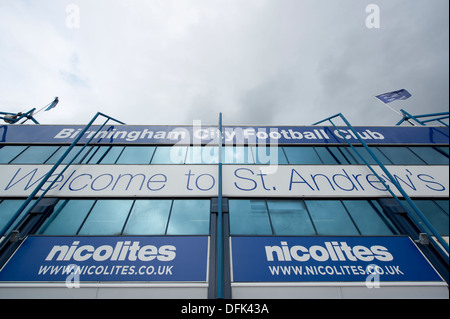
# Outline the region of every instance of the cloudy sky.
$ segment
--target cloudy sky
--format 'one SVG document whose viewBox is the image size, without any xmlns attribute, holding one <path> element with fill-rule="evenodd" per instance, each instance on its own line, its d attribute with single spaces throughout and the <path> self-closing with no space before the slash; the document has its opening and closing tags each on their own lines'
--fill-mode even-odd
<svg viewBox="0 0 450 319">
<path fill-rule="evenodd" d="M 0 0 L 0 110 L 11 112 L 27 111 L 33 107 L 41 108 L 58 96 L 61 101 L 54 110 L 39 113 L 36 117 L 42 124 L 59 123 L 86 124 L 98 110 L 130 124 L 191 124 L 194 119 L 206 124 L 217 124 L 218 113 L 223 112 L 224 124 L 308 125 L 341 111 L 354 125 L 393 125 L 401 118 L 371 95 L 405 88 L 413 95 L 409 100 L 390 103 L 395 109 L 403 108 L 414 114 L 449 111 L 449 0 L 127 0 Z M 369 3 L 379 6 L 379 28 L 367 28 L 366 19 L 375 12 L 365 12 Z"/>
</svg>

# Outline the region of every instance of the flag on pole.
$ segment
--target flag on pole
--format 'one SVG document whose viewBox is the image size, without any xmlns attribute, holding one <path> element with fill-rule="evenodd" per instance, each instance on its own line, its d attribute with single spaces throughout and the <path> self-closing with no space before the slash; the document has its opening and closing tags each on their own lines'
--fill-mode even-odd
<svg viewBox="0 0 450 319">
<path fill-rule="evenodd" d="M 48 111 L 53 108 L 57 105 L 59 101 L 58 97 L 55 97 L 54 101 L 52 102 L 51 103 L 44 111 Z"/>
<path fill-rule="evenodd" d="M 403 89 L 395 91 L 385 93 L 375 96 L 377 98 L 381 101 L 386 104 L 397 100 L 405 100 L 412 96 L 411 95 L 407 90 Z"/>
</svg>

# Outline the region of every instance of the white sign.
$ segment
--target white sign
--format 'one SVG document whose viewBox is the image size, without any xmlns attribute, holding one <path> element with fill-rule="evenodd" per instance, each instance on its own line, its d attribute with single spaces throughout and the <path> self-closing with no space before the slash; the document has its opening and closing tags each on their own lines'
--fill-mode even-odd
<svg viewBox="0 0 450 319">
<path fill-rule="evenodd" d="M 58 179 L 57 174 L 62 168 L 58 169 L 44 185 L 43 189 L 49 188 L 51 182 L 57 179 L 47 194 L 47 196 L 73 197 L 216 197 L 218 193 L 218 165 L 73 165 Z M 334 166 L 316 165 L 281 165 L 277 167 L 253 165 L 223 165 L 223 196 L 232 197 L 351 197 L 390 196 L 386 188 L 380 181 L 367 167 L 358 165 L 338 165 Z M 387 166 L 394 178 L 411 197 L 449 197 L 449 170 L 448 166 Z M 0 165 L 0 197 L 24 197 L 30 194 L 50 169 L 51 165 Z M 392 182 L 380 168 L 375 169 L 389 187 L 395 188 Z M 400 194 L 396 189 L 395 193 Z"/>
</svg>

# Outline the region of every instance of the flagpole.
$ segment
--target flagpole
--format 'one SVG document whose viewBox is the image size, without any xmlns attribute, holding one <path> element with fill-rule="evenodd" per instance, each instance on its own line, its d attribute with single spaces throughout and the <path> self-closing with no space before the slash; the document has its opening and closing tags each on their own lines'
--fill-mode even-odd
<svg viewBox="0 0 450 319">
<path fill-rule="evenodd" d="M 402 114 L 400 111 L 398 111 L 386 103 L 385 103 L 379 99 L 377 98 L 376 97 L 373 93 L 372 96 L 372 97 L 376 98 L 375 99 L 383 104 L 399 115 L 403 115 Z"/>
<path fill-rule="evenodd" d="M 396 113 L 404 118 L 404 114 L 403 114 L 399 111 L 390 106 L 389 104 L 385 103 L 381 100 L 377 98 L 376 97 L 373 93 L 372 96 L 372 97 L 376 98 L 375 99 L 383 104 Z M 406 120 L 411 124 L 411 125 L 416 126 L 413 122 L 409 121 L 409 119 Z"/>
</svg>

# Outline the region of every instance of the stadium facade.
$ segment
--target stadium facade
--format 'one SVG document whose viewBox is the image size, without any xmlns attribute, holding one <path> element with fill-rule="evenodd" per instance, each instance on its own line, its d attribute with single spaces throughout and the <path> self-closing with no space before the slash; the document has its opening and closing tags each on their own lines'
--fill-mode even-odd
<svg viewBox="0 0 450 319">
<path fill-rule="evenodd" d="M 222 131 L 216 126 L 144 126 L 122 125 L 110 121 L 102 125 L 6 125 L 0 127 L 0 294 L 1 298 L 341 298 L 448 298 L 449 174 L 449 127 L 377 126 L 366 127 L 338 126 L 223 126 Z"/>
</svg>

